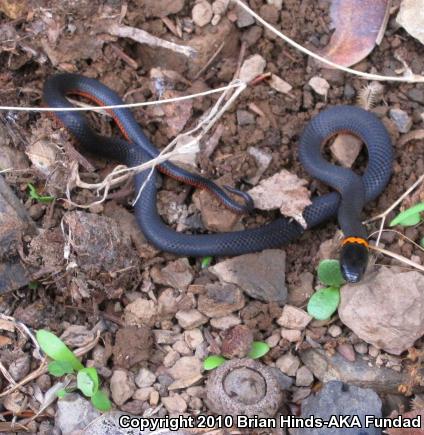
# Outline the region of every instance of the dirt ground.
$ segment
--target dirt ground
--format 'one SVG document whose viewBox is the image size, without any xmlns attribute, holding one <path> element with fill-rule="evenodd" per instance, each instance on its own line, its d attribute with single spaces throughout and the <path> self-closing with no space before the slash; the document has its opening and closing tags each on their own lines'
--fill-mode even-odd
<svg viewBox="0 0 424 435">
<path fill-rule="evenodd" d="M 35 277 L 30 284 L 0 297 L 0 312 L 33 329 L 46 328 L 59 336 L 65 331 L 72 348 L 91 344 L 99 331 L 100 341 L 84 355 L 84 361 L 98 368 L 105 389 L 110 391 L 110 383 L 116 371 L 124 371 L 129 385 L 143 366 L 155 374 L 153 389 L 145 399 L 133 395 L 113 405 L 118 409 L 140 415 L 162 403 L 155 415 L 162 416 L 184 412 L 194 415 L 207 412 L 203 387 L 208 374 L 184 388 L 168 390 L 174 380 L 168 371 L 180 357 L 203 359 L 209 352 L 214 354 L 222 339 L 222 330 L 215 327 L 210 317 L 196 327 L 201 331 L 203 345 L 193 349 L 180 339 L 157 341 L 157 336 L 166 332 L 181 336 L 191 328 L 182 326 L 175 313 L 195 309 L 205 286 L 217 281 L 198 259 L 183 260 L 150 247 L 136 228 L 132 215 L 133 186 L 129 182 L 111 191 L 106 202 L 86 210 L 77 209 L 63 200 L 73 161 L 78 160 L 81 177 L 90 182 L 100 181 L 117 163 L 88 155 L 44 113 L 0 112 L 0 146 L 8 149 L 20 170 L 3 174 L 41 231 L 24 237 L 21 254 L 25 264 Z M 308 180 L 312 194 L 325 193 L 329 188 L 309 178 L 297 159 L 298 138 L 307 122 L 324 107 L 339 104 L 355 104 L 364 81 L 339 71 L 319 68 L 315 63 L 256 24 L 238 28 L 233 8 L 215 25 L 198 26 L 191 20 L 193 1 L 132 0 L 128 3 L 75 0 L 71 2 L 16 2 L 15 18 L 0 11 L 0 98 L 3 105 L 40 106 L 44 80 L 58 71 L 74 72 L 100 80 L 130 102 L 153 100 L 163 97 L 152 68 L 172 71 L 171 78 L 161 79 L 170 95 L 181 95 L 224 86 L 235 77 L 239 63 L 255 53 L 266 59 L 265 71 L 278 75 L 294 88 L 287 94 L 275 92 L 266 81 L 247 89 L 219 122 L 220 139 L 210 158 L 198 157 L 198 171 L 213 180 L 224 180 L 245 190 L 251 186 L 246 180 L 257 172 L 257 163 L 247 150 L 254 145 L 273 157 L 262 178 L 266 178 L 285 168 Z M 383 211 L 424 173 L 424 141 L 420 139 L 399 146 L 400 132 L 388 113 L 391 108 L 401 108 L 412 120 L 411 130 L 423 129 L 424 85 L 384 83 L 383 99 L 372 109 L 385 123 L 393 140 L 396 156 L 392 180 L 378 200 L 367 205 L 364 214 L 367 219 Z M 250 7 L 293 39 L 313 50 L 326 46 L 331 34 L 327 1 L 285 0 L 280 11 L 261 0 L 250 0 Z M 393 76 L 402 66 L 397 57 L 401 56 L 416 75 L 424 72 L 424 47 L 398 26 L 391 15 L 382 43 L 355 68 Z M 154 144 L 161 149 L 183 128 L 188 129 L 219 97 L 214 95 L 164 109 L 156 107 L 134 111 L 135 117 Z M 299 240 L 286 247 L 286 280 L 289 296 L 295 294 L 307 272 L 313 273 L 338 229 L 333 220 L 312 231 L 307 231 Z M 163 218 L 175 228 L 206 233 L 192 189 L 166 177 L 162 181 L 158 202 Z M 330 349 L 362 342 L 336 317 L 330 322 L 316 323 L 299 343 L 281 339 L 262 360 L 270 366 L 284 354 L 312 347 L 308 337 Z M 255 340 L 265 340 L 276 334 L 281 307 L 245 296 L 245 303 L 231 315 L 252 328 Z M 145 30 L 153 35 L 197 48 L 200 56 L 190 60 L 168 50 L 153 48 L 107 33 L 108 22 L 116 21 Z M 34 356 L 31 341 L 20 333 L 1 331 L 10 341 L 0 341 L 0 360 L 5 367 L 24 360 L 16 376 L 17 382 L 41 364 Z M 47 392 L 55 378 L 44 375 L 28 383 L 11 403 L 0 405 L 0 417 L 9 423 L 14 409 L 20 421 L 38 410 L 37 391 Z M 390 234 L 383 234 L 384 247 L 424 265 L 424 252 Z M 57 402 L 44 409 L 43 415 L 28 424 L 30 433 L 54 433 Z M 408 409 L 410 397 L 382 392 L 384 415 Z M 286 404 L 293 414 L 299 414 L 302 400 L 319 386 L 317 381 L 306 391 L 290 387 Z M 236 223 L 239 228 L 254 227 L 273 220 L 277 212 L 255 212 Z M 105 135 L 120 134 L 108 116 L 89 115 L 92 125 Z M 319 74 L 331 85 L 326 99 L 312 91 L 308 81 Z M 91 190 L 73 189 L 72 200 L 86 205 L 98 199 Z M 27 183 L 32 183 L 40 194 L 57 198 L 52 202 L 39 202 L 29 197 Z M 408 229 L 405 234 L 417 243 L 424 237 L 424 226 Z M 162 398 L 177 394 L 183 403 L 181 410 L 165 403 Z M 328 334 L 329 326 L 339 325 L 343 332 L 337 339 Z M 252 119 L 240 126 L 240 110 L 253 114 Z M 406 200 L 411 205 L 424 196 L 422 190 Z M 399 357 L 402 372 L 409 373 L 409 361 Z M 362 151 L 356 166 L 360 169 L 366 162 L 366 151 Z M 172 119 L 176 110 L 186 113 L 186 120 Z M 6 391 L 11 382 L 1 377 L 1 391 Z M 211 64 L 206 65 L 223 40 L 223 46 Z M 378 258 L 378 264 L 397 264 L 388 258 Z M 127 308 L 141 299 L 146 303 L 141 307 Z M 150 330 L 132 330 L 141 323 Z M 370 233 L 378 229 L 378 222 L 369 226 Z M 421 339 L 416 344 L 417 352 L 422 350 Z"/>
</svg>

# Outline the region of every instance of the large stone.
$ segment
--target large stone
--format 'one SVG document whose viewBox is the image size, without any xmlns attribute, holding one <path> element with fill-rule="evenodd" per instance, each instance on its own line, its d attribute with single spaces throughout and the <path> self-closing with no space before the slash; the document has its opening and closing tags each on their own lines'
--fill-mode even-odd
<svg viewBox="0 0 424 435">
<path fill-rule="evenodd" d="M 330 356 L 320 349 L 309 349 L 301 352 L 300 357 L 302 361 L 321 382 L 327 382 L 335 380 L 365 388 L 370 388 L 378 392 L 385 393 L 397 393 L 400 385 L 408 383 L 409 375 L 405 372 L 398 372 L 386 367 L 380 367 L 369 365 L 369 362 L 359 358 L 352 362 L 347 361 L 343 356 L 337 353 L 332 356 Z M 417 385 L 415 391 L 422 391 L 423 387 Z"/>
<path fill-rule="evenodd" d="M 374 278 L 355 285 L 345 285 L 341 291 L 341 303 L 338 311 L 341 320 L 346 325 L 357 335 L 366 342 L 395 355 L 399 355 L 413 345 L 424 333 L 424 277 L 421 273 L 414 271 L 403 273 L 394 272 L 390 269 L 382 267 Z"/>
<path fill-rule="evenodd" d="M 214 318 L 219 318 L 230 315 L 232 312 L 237 311 L 243 308 L 245 304 L 245 299 L 242 291 L 234 285 L 230 284 L 224 284 L 215 283 L 206 285 L 206 293 L 200 295 L 198 301 L 198 310 L 206 316 Z"/>
<path fill-rule="evenodd" d="M 17 289 L 27 284 L 30 280 L 30 273 L 22 263 L 18 253 L 18 248 L 21 243 L 22 236 L 26 234 L 35 233 L 35 226 L 27 212 L 19 200 L 0 175 L 0 279 L 0 294 Z"/>
<path fill-rule="evenodd" d="M 219 263 L 208 269 L 213 273 L 223 282 L 236 284 L 250 296 L 257 299 L 267 302 L 277 302 L 282 305 L 287 301 L 287 290 L 285 282 L 285 265 L 286 255 L 284 251 L 276 249 L 269 249 L 258 253 L 242 255 Z"/>
<path fill-rule="evenodd" d="M 402 0 L 400 10 L 397 18 L 397 22 L 411 35 L 417 39 L 424 45 L 424 10 L 422 0 Z"/>
<path fill-rule="evenodd" d="M 76 393 L 72 393 L 67 395 L 57 402 L 57 409 L 55 419 L 55 425 L 60 430 L 63 435 L 67 435 L 83 429 L 91 422 L 101 415 L 97 410 L 95 410 L 91 403 L 80 395 Z"/>
<path fill-rule="evenodd" d="M 324 430 L 321 428 L 304 428 L 296 430 L 296 435 L 320 435 L 324 433 L 328 435 L 362 434 L 373 435 L 381 434 L 381 430 L 374 427 L 375 426 L 366 427 L 365 415 L 371 415 L 377 418 L 382 416 L 382 402 L 376 393 L 370 389 L 365 389 L 335 381 L 326 384 L 316 395 L 310 396 L 302 403 L 302 407 L 301 418 L 307 418 L 312 416 L 315 418 L 320 418 L 328 422 L 332 416 L 348 415 L 349 416 L 358 416 L 365 431 L 361 431 L 361 428 L 329 427 Z"/>
</svg>

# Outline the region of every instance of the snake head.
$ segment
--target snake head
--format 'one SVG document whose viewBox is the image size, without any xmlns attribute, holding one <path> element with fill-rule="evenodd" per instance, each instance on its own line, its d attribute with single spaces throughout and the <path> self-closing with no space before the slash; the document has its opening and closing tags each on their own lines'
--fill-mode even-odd
<svg viewBox="0 0 424 435">
<path fill-rule="evenodd" d="M 364 239 L 358 238 L 348 238 L 344 240 L 340 254 L 340 266 L 342 275 L 345 280 L 350 283 L 356 283 L 361 280 L 366 270 L 368 263 L 368 244 Z"/>
</svg>

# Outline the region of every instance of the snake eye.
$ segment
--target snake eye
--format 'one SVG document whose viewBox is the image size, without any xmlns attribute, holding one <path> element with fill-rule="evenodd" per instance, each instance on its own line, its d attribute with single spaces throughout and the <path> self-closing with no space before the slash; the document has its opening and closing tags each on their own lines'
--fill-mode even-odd
<svg viewBox="0 0 424 435">
<path fill-rule="evenodd" d="M 359 282 L 362 278 L 366 270 L 368 262 L 368 249 L 366 243 L 351 242 L 347 239 L 342 247 L 340 255 L 340 264 L 342 276 L 347 282 L 354 283 Z"/>
</svg>

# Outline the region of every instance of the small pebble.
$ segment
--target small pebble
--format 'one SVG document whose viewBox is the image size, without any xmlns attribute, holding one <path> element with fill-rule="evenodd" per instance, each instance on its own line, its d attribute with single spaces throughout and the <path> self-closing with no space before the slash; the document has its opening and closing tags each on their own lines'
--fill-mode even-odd
<svg viewBox="0 0 424 435">
<path fill-rule="evenodd" d="M 368 352 L 371 357 L 375 358 L 380 354 L 380 350 L 374 346 L 370 345 L 368 349 Z"/>
<path fill-rule="evenodd" d="M 368 346 L 365 342 L 361 342 L 354 345 L 354 347 L 355 351 L 360 354 L 366 354 L 368 351 Z"/>
<path fill-rule="evenodd" d="M 316 76 L 310 79 L 308 83 L 315 92 L 320 95 L 326 97 L 330 88 L 330 86 L 326 79 Z"/>
<path fill-rule="evenodd" d="M 155 374 L 151 372 L 151 371 L 145 368 L 141 368 L 135 378 L 135 382 L 136 384 L 139 388 L 150 387 L 155 382 L 156 378 Z"/>
<path fill-rule="evenodd" d="M 202 0 L 196 4 L 193 8 L 192 13 L 192 18 L 194 23 L 199 27 L 203 27 L 209 24 L 213 16 L 212 6 L 207 0 Z"/>
<path fill-rule="evenodd" d="M 405 111 L 402 110 L 397 108 L 392 108 L 394 109 L 390 109 L 390 117 L 396 125 L 397 128 L 400 133 L 408 133 L 412 126 L 412 120 Z"/>
<path fill-rule="evenodd" d="M 255 23 L 255 19 L 249 13 L 239 6 L 237 8 L 237 26 L 240 28 L 244 28 L 254 24 Z"/>
<path fill-rule="evenodd" d="M 267 4 L 272 5 L 279 10 L 283 9 L 282 8 L 283 0 L 267 0 Z"/>
<path fill-rule="evenodd" d="M 347 361 L 352 362 L 354 362 L 356 358 L 355 353 L 353 346 L 349 343 L 342 343 L 337 346 L 337 352 L 344 357 Z"/>
<path fill-rule="evenodd" d="M 237 117 L 237 121 L 238 125 L 242 126 L 252 124 L 256 123 L 255 122 L 255 117 L 251 112 L 244 110 L 240 109 L 239 111 L 238 109 L 236 113 Z"/>
<path fill-rule="evenodd" d="M 305 366 L 303 366 L 297 370 L 296 375 L 296 386 L 303 387 L 307 387 L 311 385 L 313 381 L 313 375 L 311 371 Z"/>
<path fill-rule="evenodd" d="M 300 330 L 288 329 L 282 328 L 281 333 L 281 337 L 289 341 L 290 342 L 296 342 L 301 340 L 301 338 L 302 334 Z"/>
<path fill-rule="evenodd" d="M 418 103 L 423 104 L 424 104 L 424 90 L 415 88 L 408 91 L 407 94 L 410 99 Z"/>
<path fill-rule="evenodd" d="M 328 330 L 329 335 L 334 338 L 335 338 L 341 335 L 342 334 L 342 330 L 340 326 L 336 325 L 331 325 Z"/>
<path fill-rule="evenodd" d="M 289 376 L 295 376 L 296 373 L 300 365 L 300 361 L 298 357 L 290 353 L 288 353 L 280 357 L 276 362 L 276 367 L 280 369 L 281 371 Z"/>
<path fill-rule="evenodd" d="M 264 58 L 258 54 L 255 54 L 246 59 L 243 63 L 240 70 L 239 79 L 247 83 L 249 82 L 264 72 L 266 64 L 266 62 Z"/>
</svg>

